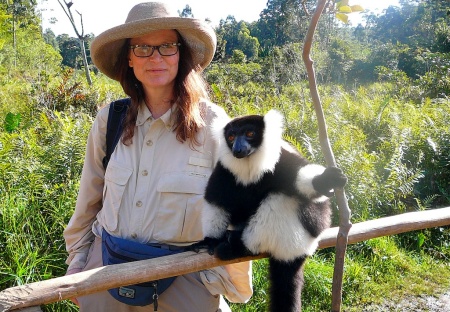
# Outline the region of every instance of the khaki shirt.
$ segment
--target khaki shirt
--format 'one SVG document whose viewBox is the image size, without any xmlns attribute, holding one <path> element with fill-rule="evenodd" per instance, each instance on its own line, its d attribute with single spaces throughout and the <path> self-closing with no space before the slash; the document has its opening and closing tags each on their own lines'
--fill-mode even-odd
<svg viewBox="0 0 450 312">
<path fill-rule="evenodd" d="M 125 146 L 120 140 L 110 160 L 105 173 L 102 163 L 106 148 L 106 127 L 108 116 L 109 104 L 100 110 L 89 133 L 85 159 L 75 211 L 64 233 L 69 256 L 66 262 L 70 269 L 84 268 L 91 243 L 94 239 L 94 235 L 100 237 L 103 227 L 112 235 L 144 243 L 163 243 L 177 245 L 188 245 L 203 239 L 201 215 L 205 203 L 203 193 L 214 164 L 215 145 L 210 130 L 211 121 L 215 118 L 228 118 L 223 109 L 209 102 L 201 102 L 201 107 L 206 113 L 205 119 L 206 125 L 199 130 L 197 138 L 201 145 L 190 145 L 188 141 L 184 143 L 179 142 L 173 129 L 175 107 L 156 120 L 152 118 L 150 111 L 142 104 L 139 110 L 132 144 Z M 225 294 L 231 302 L 246 302 L 251 296 L 251 262 L 243 262 L 200 272 L 205 285 L 212 294 Z"/>
</svg>

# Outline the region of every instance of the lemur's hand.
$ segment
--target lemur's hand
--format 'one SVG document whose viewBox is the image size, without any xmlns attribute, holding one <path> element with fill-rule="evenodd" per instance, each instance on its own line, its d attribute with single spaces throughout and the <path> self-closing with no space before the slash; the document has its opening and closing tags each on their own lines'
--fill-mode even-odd
<svg viewBox="0 0 450 312">
<path fill-rule="evenodd" d="M 220 243 L 223 239 L 213 238 L 209 237 L 205 237 L 204 240 L 198 242 L 192 245 L 187 247 L 186 250 L 191 251 L 193 251 L 197 253 L 202 249 L 207 249 L 210 255 L 214 255 L 214 251 L 215 249 Z"/>
<path fill-rule="evenodd" d="M 224 260 L 230 260 L 242 257 L 253 255 L 247 248 L 244 244 L 242 240 L 242 236 L 243 232 L 242 230 L 227 230 L 225 237 L 226 239 L 217 246 L 215 250 L 215 254 L 219 259 Z"/>
<path fill-rule="evenodd" d="M 312 183 L 315 190 L 319 193 L 328 197 L 332 196 L 335 188 L 341 188 L 345 186 L 347 182 L 347 177 L 340 168 L 335 167 L 327 167 L 324 172 L 320 175 L 313 178 Z"/>
</svg>

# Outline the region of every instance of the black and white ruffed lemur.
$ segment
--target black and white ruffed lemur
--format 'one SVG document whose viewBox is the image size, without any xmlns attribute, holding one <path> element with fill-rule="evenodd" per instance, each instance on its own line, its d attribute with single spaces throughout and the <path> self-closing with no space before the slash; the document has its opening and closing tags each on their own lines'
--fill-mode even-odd
<svg viewBox="0 0 450 312">
<path fill-rule="evenodd" d="M 205 247 L 219 258 L 225 260 L 263 253 L 269 254 L 270 311 L 288 312 L 301 311 L 301 293 L 303 285 L 303 265 L 306 258 L 315 252 L 321 232 L 331 225 L 331 209 L 328 197 L 332 195 L 334 188 L 342 188 L 348 180 L 339 168 L 333 167 L 326 168 L 320 165 L 310 163 L 295 149 L 282 138 L 283 126 L 283 118 L 279 112 L 271 110 L 265 116 L 251 115 L 236 118 L 223 125 L 214 124 L 213 131 L 218 141 L 217 162 L 206 188 L 205 199 L 209 204 L 202 217 L 202 221 L 205 240 L 195 244 L 194 250 Z"/>
</svg>

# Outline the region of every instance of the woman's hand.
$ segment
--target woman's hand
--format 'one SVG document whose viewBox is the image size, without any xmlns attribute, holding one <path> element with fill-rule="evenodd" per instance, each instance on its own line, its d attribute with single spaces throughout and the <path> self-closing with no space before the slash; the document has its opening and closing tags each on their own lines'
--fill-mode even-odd
<svg viewBox="0 0 450 312">
<path fill-rule="evenodd" d="M 76 269 L 71 269 L 67 271 L 65 275 L 69 275 L 81 272 L 83 270 L 80 268 L 74 268 Z M 75 298 L 70 299 L 72 302 L 78 306 L 78 300 Z"/>
</svg>

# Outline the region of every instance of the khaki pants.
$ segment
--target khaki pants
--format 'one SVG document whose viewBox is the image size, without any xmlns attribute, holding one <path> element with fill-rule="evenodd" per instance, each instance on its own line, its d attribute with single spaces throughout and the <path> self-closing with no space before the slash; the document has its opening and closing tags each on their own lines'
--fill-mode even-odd
<svg viewBox="0 0 450 312">
<path fill-rule="evenodd" d="M 158 303 L 158 312 L 231 312 L 230 308 L 221 296 L 212 296 L 202 283 L 198 271 L 187 275 L 179 276 L 167 290 L 159 296 Z M 154 311 L 153 305 L 141 307 L 131 306 L 123 304 L 113 298 L 107 291 L 97 293 L 77 298 L 78 300 L 81 312 L 135 312 Z M 94 242 L 89 253 L 86 265 L 85 270 L 93 269 L 102 266 L 101 239 L 97 237 Z"/>
</svg>

